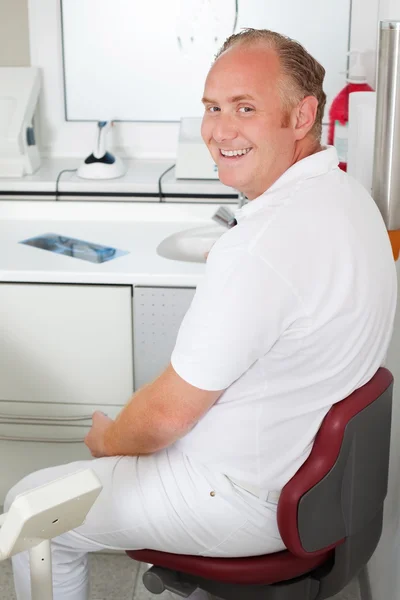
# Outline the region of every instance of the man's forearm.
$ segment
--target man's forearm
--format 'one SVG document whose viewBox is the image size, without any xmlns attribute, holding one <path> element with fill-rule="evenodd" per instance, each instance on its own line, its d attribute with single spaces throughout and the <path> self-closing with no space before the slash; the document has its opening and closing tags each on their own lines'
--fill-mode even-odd
<svg viewBox="0 0 400 600">
<path fill-rule="evenodd" d="M 209 391 L 195 387 L 187 382 L 178 375 L 170 364 L 160 376 L 152 383 L 142 388 L 136 393 L 114 421 L 109 425 L 102 420 L 100 424 L 100 444 L 88 442 L 89 448 L 96 451 L 98 455 L 130 455 L 134 456 L 152 453 L 169 446 L 189 432 L 218 399 L 224 390 Z"/>
<path fill-rule="evenodd" d="M 174 420 L 163 414 L 158 405 L 157 396 L 160 392 L 159 385 L 155 382 L 140 389 L 130 400 L 106 432 L 104 442 L 107 455 L 135 455 L 149 454 L 168 446 L 181 437 L 184 433 Z"/>
</svg>

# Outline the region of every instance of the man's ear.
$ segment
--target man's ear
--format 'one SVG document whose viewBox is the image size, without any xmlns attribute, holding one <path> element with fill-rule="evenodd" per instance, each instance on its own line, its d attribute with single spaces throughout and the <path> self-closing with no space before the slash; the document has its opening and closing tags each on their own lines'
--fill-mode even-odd
<svg viewBox="0 0 400 600">
<path fill-rule="evenodd" d="M 300 140 L 304 138 L 312 128 L 314 124 L 318 107 L 318 99 L 314 96 L 305 96 L 297 106 L 294 111 L 294 132 L 296 140 Z"/>
</svg>

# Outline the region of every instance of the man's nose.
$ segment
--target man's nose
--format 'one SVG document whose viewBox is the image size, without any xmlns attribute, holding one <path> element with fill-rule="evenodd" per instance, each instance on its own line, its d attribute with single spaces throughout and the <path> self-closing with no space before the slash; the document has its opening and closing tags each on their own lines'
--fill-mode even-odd
<svg viewBox="0 0 400 600">
<path fill-rule="evenodd" d="M 229 115 L 224 115 L 221 113 L 216 121 L 217 121 L 214 125 L 213 132 L 213 136 L 214 140 L 218 143 L 222 143 L 223 141 L 227 141 L 232 140 L 236 138 L 238 134 L 233 118 Z"/>
</svg>

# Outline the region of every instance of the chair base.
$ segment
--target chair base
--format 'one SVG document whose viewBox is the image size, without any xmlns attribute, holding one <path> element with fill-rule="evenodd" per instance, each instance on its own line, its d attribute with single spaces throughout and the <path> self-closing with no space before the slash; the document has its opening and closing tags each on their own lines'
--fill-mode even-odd
<svg viewBox="0 0 400 600">
<path fill-rule="evenodd" d="M 161 594 L 164 590 L 168 590 L 177 595 L 186 598 L 198 588 L 207 592 L 216 600 L 316 600 L 319 592 L 319 583 L 317 579 L 313 579 L 310 574 L 285 582 L 267 585 L 241 585 L 210 580 L 160 567 L 151 567 L 143 576 L 144 587 L 154 594 Z"/>
<path fill-rule="evenodd" d="M 324 600 L 332 597 L 342 590 L 348 583 L 362 571 L 375 550 L 381 534 L 382 528 L 383 510 L 380 510 L 375 517 L 369 524 L 367 534 L 363 531 L 358 535 L 351 536 L 342 544 L 337 547 L 331 557 L 322 565 L 300 576 L 276 583 L 262 584 L 241 584 L 211 579 L 166 567 L 154 566 L 144 574 L 143 581 L 146 588 L 154 594 L 160 594 L 166 589 L 183 597 L 188 597 L 197 587 L 222 600 Z M 126 553 L 137 560 L 141 560 L 140 556 L 135 551 Z"/>
</svg>

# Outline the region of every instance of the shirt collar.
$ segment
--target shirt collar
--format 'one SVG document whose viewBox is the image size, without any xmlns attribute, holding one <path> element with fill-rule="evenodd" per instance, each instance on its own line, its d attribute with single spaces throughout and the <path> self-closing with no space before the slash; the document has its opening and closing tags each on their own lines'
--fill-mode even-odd
<svg viewBox="0 0 400 600">
<path fill-rule="evenodd" d="M 235 217 L 238 222 L 268 205 L 274 200 L 276 193 L 289 186 L 292 186 L 304 180 L 319 176 L 328 172 L 338 167 L 339 160 L 336 149 L 332 146 L 327 146 L 326 148 L 314 154 L 310 155 L 295 163 L 288 169 L 275 181 L 271 187 L 258 197 L 250 201 L 241 208 L 235 211 Z"/>
</svg>

